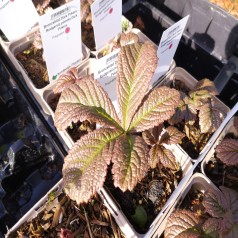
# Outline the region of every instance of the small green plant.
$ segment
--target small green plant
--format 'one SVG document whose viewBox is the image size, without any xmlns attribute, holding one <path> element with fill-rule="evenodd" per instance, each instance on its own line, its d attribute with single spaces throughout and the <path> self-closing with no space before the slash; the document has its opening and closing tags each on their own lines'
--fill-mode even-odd
<svg viewBox="0 0 238 238">
<path fill-rule="evenodd" d="M 149 147 L 145 142 L 141 134 L 144 131 L 159 125 L 170 118 L 174 114 L 175 110 L 179 103 L 180 95 L 178 91 L 165 86 L 156 88 L 149 92 L 150 82 L 157 65 L 157 59 L 156 48 L 150 41 L 143 44 L 139 43 L 127 45 L 121 48 L 118 57 L 117 82 L 117 102 L 121 113 L 117 114 L 115 109 L 107 94 L 97 81 L 90 76 L 84 78 L 63 90 L 55 114 L 55 126 L 60 130 L 66 129 L 72 122 L 91 120 L 102 126 L 99 129 L 95 130 L 80 138 L 70 150 L 64 161 L 63 174 L 65 189 L 70 198 L 77 201 L 77 203 L 87 202 L 92 195 L 101 187 L 102 187 L 106 177 L 109 163 L 112 163 L 112 170 L 114 185 L 123 191 L 132 190 L 135 186 L 146 174 L 149 168 Z"/>
<path fill-rule="evenodd" d="M 208 218 L 204 220 L 199 217 L 195 216 L 194 212 L 187 210 L 175 210 L 170 216 L 167 222 L 166 228 L 164 234 L 164 238 L 233 238 L 237 237 L 238 227 L 238 193 L 231 189 L 221 186 L 220 190 L 216 190 L 210 189 L 205 193 L 202 203 L 205 209 L 205 212 L 209 214 Z"/>
</svg>

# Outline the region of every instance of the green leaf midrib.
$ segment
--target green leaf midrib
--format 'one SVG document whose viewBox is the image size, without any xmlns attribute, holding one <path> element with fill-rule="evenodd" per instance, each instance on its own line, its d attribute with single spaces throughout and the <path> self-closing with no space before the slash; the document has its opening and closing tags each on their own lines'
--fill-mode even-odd
<svg viewBox="0 0 238 238">
<path fill-rule="evenodd" d="M 135 128 L 138 123 L 144 119 L 142 118 L 144 118 L 153 111 L 155 111 L 153 110 L 161 105 L 163 105 L 163 103 L 171 99 L 174 95 L 173 95 L 169 97 L 168 98 L 160 103 L 154 105 L 150 110 L 146 110 L 146 112 L 141 115 L 141 117 L 136 120 L 134 120 L 135 116 L 137 115 L 139 110 L 137 111 L 132 119 L 131 124 L 129 127 L 128 131 L 130 131 L 134 128 Z M 143 107 L 147 102 L 146 100 L 142 106 Z"/>
<path fill-rule="evenodd" d="M 129 103 L 131 100 L 131 91 L 132 85 L 134 81 L 134 80 L 133 81 L 128 88 L 129 88 L 129 92 L 127 100 L 128 103 L 126 103 L 126 108 L 123 114 L 124 116 L 123 115 L 123 120 L 122 124 L 124 129 L 127 130 L 126 126 L 126 122 L 127 123 L 129 119 L 128 118 L 128 110 L 130 103 Z M 128 60 L 130 57 L 134 57 L 135 59 L 135 67 L 132 74 L 132 79 L 134 79 L 135 79 L 135 75 L 137 71 L 137 67 L 138 59 L 140 59 L 141 54 L 141 50 L 142 46 L 141 46 L 138 55 L 137 53 L 135 57 L 134 53 L 133 55 L 130 47 L 127 48 L 130 50 L 129 56 L 125 58 Z M 127 51 L 125 51 L 126 53 L 127 55 Z"/>
<path fill-rule="evenodd" d="M 132 155 L 131 157 L 132 151 L 132 144 L 131 137 L 129 136 L 125 137 L 128 138 L 129 145 L 130 151 L 129 162 L 129 166 L 127 166 L 126 172 L 124 178 L 123 177 L 123 181 L 122 185 L 124 186 L 124 185 L 126 181 L 126 180 L 129 170 L 131 163 Z"/>
<path fill-rule="evenodd" d="M 90 166 L 94 160 L 103 150 L 107 144 L 112 142 L 120 137 L 123 133 L 122 131 L 121 133 L 120 133 L 114 137 L 109 139 L 108 141 L 104 140 L 99 144 L 97 144 L 98 149 L 96 149 L 94 153 L 93 152 L 89 158 L 88 156 L 87 162 L 85 164 L 79 171 L 80 174 L 83 174 L 85 170 L 89 167 L 90 167 Z M 85 148 L 93 148 L 89 145 L 90 146 L 86 146 L 84 145 Z M 80 162 L 81 160 L 79 157 L 76 161 Z M 78 180 L 78 179 L 76 176 L 74 180 Z"/>
</svg>

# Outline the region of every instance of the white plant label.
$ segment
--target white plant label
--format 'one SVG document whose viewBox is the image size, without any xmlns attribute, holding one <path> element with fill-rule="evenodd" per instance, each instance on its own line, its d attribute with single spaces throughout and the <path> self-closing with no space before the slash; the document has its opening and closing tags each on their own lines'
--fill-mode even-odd
<svg viewBox="0 0 238 238">
<path fill-rule="evenodd" d="M 171 64 L 173 59 L 179 43 L 182 36 L 188 20 L 189 16 L 190 15 L 188 15 L 164 31 L 161 38 L 158 48 L 157 52 L 158 62 L 158 66 L 155 72 L 154 76 L 152 80 L 152 85 L 162 76 L 169 70 Z"/>
<path fill-rule="evenodd" d="M 32 0 L 0 0 L 0 28 L 5 35 L 8 39 L 10 41 L 12 41 L 25 35 L 38 21 L 39 17 L 37 12 L 32 2 Z"/>
<path fill-rule="evenodd" d="M 122 0 L 96 0 L 91 6 L 92 18 L 96 48 L 97 50 L 101 48 L 110 40 L 120 33 L 121 33 L 122 29 Z"/>
<path fill-rule="evenodd" d="M 93 71 L 94 73 L 94 78 L 98 80 L 103 88 L 106 90 L 110 98 L 114 103 L 117 99 L 116 94 L 116 85 L 117 65 L 117 57 L 120 49 L 116 49 L 118 50 L 115 50 L 109 54 L 99 59 L 95 62 Z"/>
<path fill-rule="evenodd" d="M 39 22 L 42 40 L 44 52 L 49 78 L 50 82 L 57 79 L 59 75 L 69 69 L 70 67 L 78 65 L 82 60 L 81 28 L 80 11 L 80 1 L 74 0 L 52 11 L 41 16 Z"/>
</svg>

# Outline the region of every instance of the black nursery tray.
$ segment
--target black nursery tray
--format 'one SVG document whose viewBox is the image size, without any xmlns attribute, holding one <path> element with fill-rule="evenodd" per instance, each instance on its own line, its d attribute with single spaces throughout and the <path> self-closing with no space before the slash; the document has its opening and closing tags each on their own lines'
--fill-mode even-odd
<svg viewBox="0 0 238 238">
<path fill-rule="evenodd" d="M 59 181 L 62 176 L 61 172 L 63 161 L 61 152 L 57 145 L 51 138 L 47 129 L 30 105 L 26 98 L 17 86 L 2 62 L 0 60 L 0 151 L 0 237 L 6 233 L 7 229 L 13 226 L 37 201 L 47 193 L 49 189 Z"/>
<path fill-rule="evenodd" d="M 198 44 L 192 37 L 192 35 L 185 31 L 177 49 L 174 59 L 177 66 L 185 69 L 197 79 L 208 78 L 211 80 L 214 80 L 224 65 L 221 61 L 214 57 L 205 47 Z M 158 45 L 160 41 L 163 31 L 165 30 L 176 22 L 182 18 L 180 17 L 173 17 L 172 13 L 168 14 L 168 11 L 166 14 L 161 11 L 148 2 L 143 2 L 137 4 L 128 11 L 124 13 L 125 17 L 131 21 L 134 27 L 139 29 Z"/>
</svg>

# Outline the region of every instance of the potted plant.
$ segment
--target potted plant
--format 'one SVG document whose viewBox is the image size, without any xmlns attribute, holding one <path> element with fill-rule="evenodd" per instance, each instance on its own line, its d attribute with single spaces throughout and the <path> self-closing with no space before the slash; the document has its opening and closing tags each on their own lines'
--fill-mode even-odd
<svg viewBox="0 0 238 238">
<path fill-rule="evenodd" d="M 63 238 L 90 237 L 100 237 L 104 238 L 108 237 L 115 238 L 125 238 L 110 213 L 104 205 L 101 199 L 97 194 L 86 204 L 77 205 L 76 202 L 71 200 L 63 191 L 63 182 L 62 180 L 54 186 L 25 216 L 11 229 L 7 233 L 6 237 L 10 238 L 12 237 L 16 238 L 29 237 L 59 237 Z"/>
<path fill-rule="evenodd" d="M 73 122 L 91 120 L 102 126 L 98 129 L 89 133 L 74 144 L 65 160 L 63 171 L 65 184 L 65 191 L 71 198 L 79 203 L 87 201 L 98 189 L 102 187 L 107 174 L 111 171 L 114 186 L 119 187 L 122 191 L 133 190 L 140 180 L 142 180 L 148 172 L 149 166 L 158 168 L 156 169 L 162 172 L 162 167 L 170 169 L 170 174 L 173 179 L 172 186 L 169 187 L 170 195 L 175 188 L 174 183 L 180 182 L 175 177 L 180 175 L 175 172 L 181 169 L 181 165 L 179 165 L 172 153 L 166 148 L 165 143 L 171 144 L 178 143 L 182 135 L 175 129 L 169 128 L 165 131 L 162 131 L 162 123 L 170 118 L 178 105 L 180 96 L 177 90 L 166 87 L 159 87 L 154 89 L 148 94 L 150 82 L 157 64 L 156 47 L 149 42 L 139 43 L 122 46 L 118 56 L 117 87 L 118 107 L 120 110 L 120 120 L 108 96 L 99 83 L 90 76 L 84 78 L 64 89 L 60 97 L 55 113 L 55 126 L 60 130 L 67 128 Z M 159 152 L 163 154 L 159 162 L 157 156 Z M 154 187 L 158 182 L 163 186 L 163 182 L 155 181 Z M 150 146 L 157 149 L 150 152 Z M 154 131 L 146 131 L 154 127 Z M 146 144 L 145 139 L 150 144 Z"/>
<path fill-rule="evenodd" d="M 24 79 L 27 86 L 42 108 L 46 114 L 50 115 L 50 113 L 45 106 L 42 100 L 42 96 L 44 89 L 49 83 L 48 75 L 45 61 L 44 59 L 42 43 L 40 34 L 39 29 L 37 29 L 29 35 L 22 38 L 21 39 L 11 43 L 9 46 L 9 50 L 8 55 L 14 66 L 22 75 Z M 82 45 L 82 64 L 89 58 L 89 49 Z"/>
<path fill-rule="evenodd" d="M 213 133 L 217 130 L 224 119 L 226 114 L 230 109 L 216 97 L 218 93 L 213 82 L 208 79 L 203 79 L 198 81 L 181 68 L 175 68 L 171 73 L 160 85 L 167 85 L 180 91 L 181 100 L 179 105 L 176 110 L 175 114 L 168 120 L 169 124 L 173 125 L 186 135 L 182 140 L 181 146 L 189 155 L 192 159 L 196 160 Z"/>
<path fill-rule="evenodd" d="M 202 172 L 211 179 L 216 186 L 225 186 L 238 191 L 237 183 L 236 179 L 237 175 L 238 155 L 237 151 L 238 135 L 237 117 L 233 116 L 230 120 L 220 132 L 220 134 L 216 140 L 211 147 L 211 149 L 202 162 Z"/>
<path fill-rule="evenodd" d="M 237 227 L 237 204 L 238 192 L 223 186 L 221 186 L 218 190 L 213 183 L 203 175 L 195 174 L 192 178 L 186 189 L 183 193 L 183 197 L 181 203 L 168 217 L 163 237 L 165 238 L 184 237 L 210 237 L 217 238 L 221 237 L 225 238 L 236 237 Z"/>
</svg>

